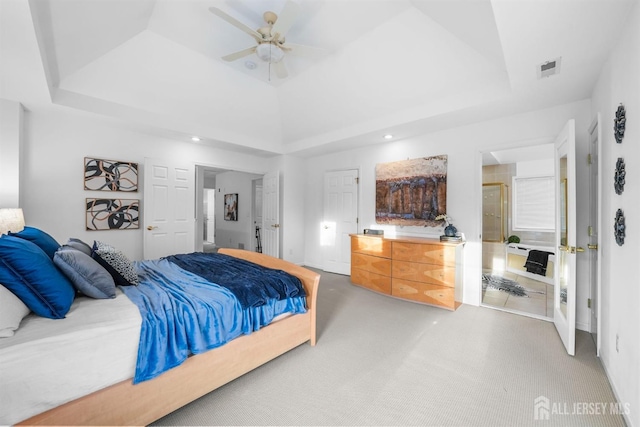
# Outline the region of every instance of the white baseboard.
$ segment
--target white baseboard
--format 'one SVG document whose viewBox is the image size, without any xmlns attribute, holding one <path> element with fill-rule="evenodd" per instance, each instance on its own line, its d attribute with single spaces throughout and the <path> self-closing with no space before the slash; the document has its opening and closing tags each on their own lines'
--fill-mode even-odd
<svg viewBox="0 0 640 427">
<path fill-rule="evenodd" d="M 615 385 L 610 376 L 606 365 L 603 361 L 602 357 L 598 357 L 598 358 L 607 378 L 612 390 L 614 397 L 617 402 L 621 402 L 620 398 Z M 624 413 L 622 415 L 625 422 L 626 426 L 631 427 L 635 427 L 630 418 L 628 414 Z"/>
<path fill-rule="evenodd" d="M 307 262 L 305 261 L 303 265 L 317 269 L 321 270 L 324 268 L 320 265 L 318 265 L 314 263 Z"/>
<path fill-rule="evenodd" d="M 588 323 L 578 322 L 576 322 L 576 329 L 581 330 L 586 332 L 590 332 Z"/>
</svg>

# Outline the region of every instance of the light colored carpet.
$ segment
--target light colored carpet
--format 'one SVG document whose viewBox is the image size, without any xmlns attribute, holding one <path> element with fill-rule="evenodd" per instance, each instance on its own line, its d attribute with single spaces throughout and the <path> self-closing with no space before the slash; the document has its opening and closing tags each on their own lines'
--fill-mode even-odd
<svg viewBox="0 0 640 427">
<path fill-rule="evenodd" d="M 621 426 L 625 423 L 620 415 L 583 415 L 571 413 L 589 405 L 614 402 L 614 397 L 589 335 L 578 330 L 576 340 L 576 357 L 567 355 L 552 323 L 479 307 L 463 305 L 455 312 L 390 298 L 351 285 L 348 277 L 322 272 L 319 292 L 318 343 L 315 347 L 304 344 L 158 421 L 154 425 L 411 425 L 486 426 L 567 425 Z M 534 400 L 540 396 L 549 398 L 550 419 L 546 421 L 534 420 Z"/>
</svg>

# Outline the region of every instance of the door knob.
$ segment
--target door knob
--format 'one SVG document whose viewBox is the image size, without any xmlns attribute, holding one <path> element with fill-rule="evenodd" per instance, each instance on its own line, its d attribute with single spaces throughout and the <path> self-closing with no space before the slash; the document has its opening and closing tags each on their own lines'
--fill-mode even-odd
<svg viewBox="0 0 640 427">
<path fill-rule="evenodd" d="M 153 226 L 149 225 L 148 227 L 147 225 L 147 230 L 149 230 L 150 231 L 158 228 L 157 226 Z"/>
<path fill-rule="evenodd" d="M 275 224 L 271 227 L 275 228 L 279 228 L 281 226 L 279 224 Z"/>
</svg>

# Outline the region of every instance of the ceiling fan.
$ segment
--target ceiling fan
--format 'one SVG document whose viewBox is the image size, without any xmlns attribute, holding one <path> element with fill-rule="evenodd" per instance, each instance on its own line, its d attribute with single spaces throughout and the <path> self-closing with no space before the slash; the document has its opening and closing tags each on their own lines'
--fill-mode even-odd
<svg viewBox="0 0 640 427">
<path fill-rule="evenodd" d="M 289 75 L 283 60 L 285 54 L 316 55 L 326 52 L 322 49 L 285 42 L 285 36 L 293 24 L 300 11 L 300 7 L 296 2 L 288 0 L 283 8 L 279 16 L 270 11 L 264 12 L 263 17 L 267 25 L 255 30 L 239 21 L 220 9 L 215 7 L 208 8 L 212 13 L 253 37 L 258 45 L 221 57 L 225 61 L 231 62 L 255 53 L 261 60 L 274 65 L 275 73 L 278 78 L 285 78 Z"/>
</svg>

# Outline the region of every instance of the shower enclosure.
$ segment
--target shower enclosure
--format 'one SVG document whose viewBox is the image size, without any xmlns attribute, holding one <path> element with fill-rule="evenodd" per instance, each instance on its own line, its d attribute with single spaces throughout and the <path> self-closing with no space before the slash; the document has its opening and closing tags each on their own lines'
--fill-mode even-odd
<svg viewBox="0 0 640 427">
<path fill-rule="evenodd" d="M 505 183 L 485 183 L 483 186 L 483 203 L 482 238 L 483 242 L 504 242 L 506 239 L 508 212 L 507 189 Z"/>
</svg>

